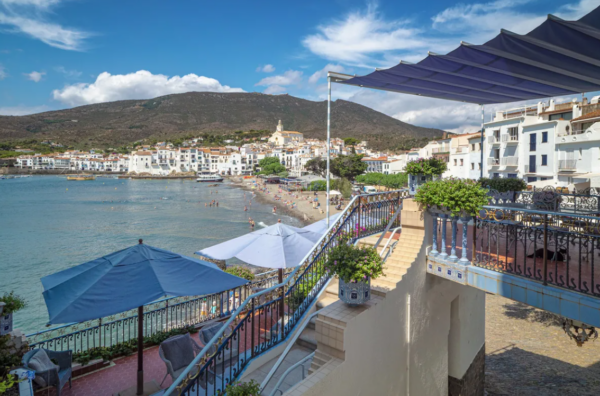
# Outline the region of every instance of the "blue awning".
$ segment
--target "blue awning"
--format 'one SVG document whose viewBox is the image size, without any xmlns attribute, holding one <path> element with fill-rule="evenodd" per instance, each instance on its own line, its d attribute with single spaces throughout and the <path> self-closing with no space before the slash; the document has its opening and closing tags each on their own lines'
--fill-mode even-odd
<svg viewBox="0 0 600 396">
<path fill-rule="evenodd" d="M 495 104 L 600 91 L 600 6 L 577 21 L 566 21 L 551 15 L 539 26 L 524 36 L 504 30 L 497 36 L 483 45 L 478 45 L 462 42 L 459 47 L 445 55 L 432 53 L 416 64 L 402 61 L 396 66 L 359 77 L 346 78 L 333 76 L 333 81 L 349 85 L 478 104 Z"/>
</svg>

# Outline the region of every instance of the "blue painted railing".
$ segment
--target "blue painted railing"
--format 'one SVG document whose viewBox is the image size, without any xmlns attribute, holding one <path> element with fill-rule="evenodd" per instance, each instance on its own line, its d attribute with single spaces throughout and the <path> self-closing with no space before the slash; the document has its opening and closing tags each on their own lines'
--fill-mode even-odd
<svg viewBox="0 0 600 396">
<path fill-rule="evenodd" d="M 165 391 L 164 395 L 215 395 L 225 390 L 226 386 L 236 381 L 252 359 L 285 341 L 297 325 L 329 278 L 329 274 L 323 269 L 328 251 L 340 243 L 347 243 L 385 230 L 394 213 L 399 210 L 402 198 L 406 193 L 389 192 L 359 196 L 354 198 L 298 267 L 281 283 L 249 296 L 240 306 L 173 384 Z M 400 223 L 399 215 L 394 222 L 397 227 Z"/>
</svg>

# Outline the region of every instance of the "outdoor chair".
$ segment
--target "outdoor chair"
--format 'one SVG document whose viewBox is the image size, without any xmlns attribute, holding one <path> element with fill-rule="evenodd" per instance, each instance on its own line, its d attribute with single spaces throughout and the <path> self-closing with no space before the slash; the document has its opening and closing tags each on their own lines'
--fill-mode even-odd
<svg viewBox="0 0 600 396">
<path fill-rule="evenodd" d="M 34 382 L 41 387 L 54 386 L 56 389 L 57 396 L 60 396 L 61 390 L 68 381 L 70 388 L 72 383 L 72 350 L 58 352 L 41 348 L 29 351 L 23 356 L 22 361 L 23 366 L 27 369 L 35 372 Z M 54 360 L 58 365 L 55 364 L 51 361 Z"/>
<path fill-rule="evenodd" d="M 202 348 L 192 339 L 189 333 L 186 334 L 173 336 L 162 342 L 159 347 L 159 356 L 165 363 L 167 368 L 167 372 L 160 385 L 161 387 L 169 374 L 174 382 L 185 369 L 191 363 Z"/>
<path fill-rule="evenodd" d="M 215 358 L 215 363 L 227 365 L 233 360 L 237 359 L 239 352 L 237 343 L 230 342 L 229 348 L 223 353 L 219 353 Z M 201 342 L 206 346 L 211 340 L 226 324 L 222 322 L 218 322 L 201 329 L 199 337 Z M 215 343 L 208 352 L 209 357 L 213 355 L 217 352 L 217 348 L 220 346 Z M 227 327 L 222 335 L 228 338 L 232 333 L 231 328 Z"/>
</svg>

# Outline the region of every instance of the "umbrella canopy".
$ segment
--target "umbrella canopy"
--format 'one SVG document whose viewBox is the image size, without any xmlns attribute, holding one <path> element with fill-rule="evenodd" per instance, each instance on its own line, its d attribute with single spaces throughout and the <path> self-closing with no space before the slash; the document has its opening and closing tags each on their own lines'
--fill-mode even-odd
<svg viewBox="0 0 600 396">
<path fill-rule="evenodd" d="M 302 228 L 304 230 L 305 230 L 321 234 L 323 234 L 328 230 L 327 223 L 327 218 L 320 220 Z M 341 214 L 340 212 L 329 217 L 329 222 L 331 226 L 337 219 L 338 219 Z"/>
<path fill-rule="evenodd" d="M 206 295 L 226 290 L 244 285 L 248 281 L 222 271 L 214 264 L 194 258 L 184 256 L 140 243 L 137 245 L 45 277 L 41 279 L 44 289 L 43 295 L 49 312 L 50 324 L 86 321 L 126 311 L 151 302 L 166 295 L 177 296 Z"/>
<path fill-rule="evenodd" d="M 338 195 L 342 195 L 339 191 L 335 190 L 330 190 L 329 194 L 333 196 Z"/>
<path fill-rule="evenodd" d="M 323 234 L 278 223 L 265 228 L 199 251 L 195 253 L 197 254 L 215 259 L 225 260 L 235 257 L 247 263 L 262 267 L 282 269 L 296 267 L 321 237 Z"/>
</svg>

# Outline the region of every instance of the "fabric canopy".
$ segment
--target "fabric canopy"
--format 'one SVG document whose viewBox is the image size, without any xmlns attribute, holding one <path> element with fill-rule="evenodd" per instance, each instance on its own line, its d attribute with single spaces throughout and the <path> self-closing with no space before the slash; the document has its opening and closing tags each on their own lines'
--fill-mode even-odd
<svg viewBox="0 0 600 396">
<path fill-rule="evenodd" d="M 295 267 L 299 265 L 301 261 L 320 239 L 322 234 L 278 223 L 265 228 L 199 251 L 196 254 L 215 259 L 225 260 L 235 257 L 249 264 L 262 267 L 279 269 Z"/>
<path fill-rule="evenodd" d="M 597 91 L 600 89 L 600 6 L 577 21 L 566 21 L 551 15 L 538 27 L 526 35 L 521 35 L 505 30 L 493 39 L 482 45 L 475 45 L 463 42 L 457 49 L 445 55 L 431 53 L 424 59 L 416 64 L 402 61 L 392 68 L 376 71 L 365 76 L 346 79 L 333 77 L 333 81 L 345 84 L 443 99 L 480 104 L 496 104 Z"/>
<path fill-rule="evenodd" d="M 175 296 L 187 296 L 211 294 L 245 285 L 248 281 L 224 272 L 214 264 L 194 258 L 188 257 L 143 244 L 140 244 L 45 277 L 41 279 L 44 289 L 43 295 L 48 309 L 51 324 L 77 322 L 95 319 L 130 310 L 151 302 L 166 295 Z"/>
</svg>

